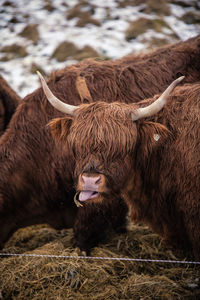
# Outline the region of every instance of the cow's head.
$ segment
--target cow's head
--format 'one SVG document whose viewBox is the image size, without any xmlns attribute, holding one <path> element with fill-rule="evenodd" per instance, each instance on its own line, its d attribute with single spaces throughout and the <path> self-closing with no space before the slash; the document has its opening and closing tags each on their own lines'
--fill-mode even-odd
<svg viewBox="0 0 200 300">
<path fill-rule="evenodd" d="M 40 77 L 45 95 L 51 104 L 57 109 L 67 114 L 66 117 L 52 120 L 49 125 L 55 139 L 60 140 L 63 146 L 67 145 L 71 148 L 75 161 L 75 167 L 74 174 L 77 192 L 77 200 L 82 203 L 101 201 L 108 194 L 119 194 L 125 187 L 131 174 L 134 172 L 134 165 L 139 156 L 147 157 L 157 143 L 157 140 L 167 136 L 168 132 L 167 128 L 159 123 L 143 121 L 146 117 L 154 115 L 162 109 L 169 95 L 176 85 L 182 80 L 184 76 L 177 79 L 171 84 L 157 100 L 143 108 L 143 102 L 131 104 L 120 103 L 116 102 L 112 103 L 98 102 L 76 106 L 69 105 L 61 101 L 52 94 L 41 75 Z"/>
</svg>

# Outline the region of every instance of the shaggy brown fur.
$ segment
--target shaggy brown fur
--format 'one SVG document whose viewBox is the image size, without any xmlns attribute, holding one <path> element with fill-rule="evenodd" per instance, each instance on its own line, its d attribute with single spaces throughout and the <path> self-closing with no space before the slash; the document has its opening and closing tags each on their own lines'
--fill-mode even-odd
<svg viewBox="0 0 200 300">
<path fill-rule="evenodd" d="M 77 109 L 68 126 L 68 133 L 65 137 L 65 142 L 62 138 L 63 145 L 69 144 L 72 148 L 76 163 L 74 172 L 76 180 L 79 174 L 103 174 L 107 182 L 102 186 L 100 181 L 97 189 L 100 193 L 96 198 L 88 199 L 85 203 L 105 203 L 107 198 L 112 198 L 115 204 L 115 195 L 121 195 L 130 208 L 132 220 L 147 223 L 168 242 L 173 245 L 193 250 L 195 259 L 200 259 L 200 142 L 200 120 L 199 116 L 200 106 L 200 81 L 199 83 L 177 87 L 170 98 L 165 108 L 155 116 L 148 120 L 139 120 L 134 123 L 131 119 L 131 114 L 136 108 L 144 103 L 135 104 L 109 103 L 100 102 L 81 106 Z M 62 132 L 55 124 L 63 121 L 63 119 L 50 122 L 50 126 L 53 130 L 54 137 L 57 139 Z M 154 138 L 155 134 L 160 136 L 157 142 Z M 150 99 L 144 102 L 149 104 L 154 99 Z M 82 185 L 78 181 L 78 191 Z"/>
<path fill-rule="evenodd" d="M 80 104 L 80 99 L 75 83 L 79 74 L 86 79 L 86 83 L 91 96 L 94 102 L 99 101 L 112 102 L 117 101 L 127 103 L 133 103 L 151 97 L 157 93 L 161 92 L 174 80 L 183 74 L 185 78 L 182 84 L 195 82 L 200 80 L 200 73 L 199 69 L 200 63 L 200 35 L 195 38 L 190 39 L 184 42 L 180 42 L 176 44 L 163 47 L 148 54 L 135 56 L 127 56 L 122 59 L 113 61 L 102 61 L 86 60 L 79 64 L 63 69 L 52 74 L 49 83 L 50 88 L 61 100 L 70 104 Z"/>
<path fill-rule="evenodd" d="M 170 243 L 192 249 L 196 259 L 200 259 L 200 197 L 199 193 L 200 183 L 200 120 L 199 116 L 200 106 L 200 82 L 192 85 L 186 85 L 182 87 L 177 87 L 167 106 L 152 120 L 161 123 L 166 126 L 172 134 L 170 138 L 166 139 L 165 143 L 161 143 L 160 147 L 151 153 L 145 161 L 141 155 L 143 146 L 141 142 L 137 149 L 137 154 L 138 159 L 135 160 L 134 171 L 141 185 L 140 194 L 134 197 L 134 191 L 131 195 L 132 218 L 138 221 L 142 220 L 151 225 L 154 230 L 156 231 Z M 142 140 L 143 136 L 139 136 L 138 140 Z"/>
<path fill-rule="evenodd" d="M 73 202 L 75 191 L 73 187 L 74 156 L 73 149 L 70 145 L 63 150 L 53 140 L 49 129 L 46 125 L 53 118 L 64 117 L 63 113 L 58 113 L 48 102 L 40 88 L 33 93 L 27 96 L 19 106 L 10 123 L 7 132 L 0 138 L 0 241 L 2 245 L 17 228 L 31 224 L 46 222 L 57 228 L 74 226 L 74 231 L 77 244 L 82 250 L 87 250 L 99 242 L 105 234 L 105 229 L 111 227 L 117 230 L 124 230 L 127 208 L 119 195 L 115 197 L 115 207 L 113 208 L 112 197 L 105 203 L 101 203 L 101 208 L 96 204 L 77 210 Z M 112 62 L 95 62 L 90 60 L 53 73 L 48 82 L 49 86 L 56 96 L 65 102 L 76 105 L 82 102 L 89 103 L 85 98 L 86 92 L 82 93 L 76 89 L 77 76 L 84 76 L 90 94 L 95 102 L 101 100 L 108 102 L 118 101 L 123 102 L 137 102 L 162 90 L 177 77 L 177 73 L 185 75 L 185 82 L 194 82 L 200 78 L 200 36 L 180 43 L 159 49 L 152 54 L 136 57 L 128 57 Z M 69 118 L 57 124 L 58 128 L 71 124 L 71 120 Z M 129 141 L 130 147 L 133 142 Z M 120 173 L 120 169 L 116 171 Z"/>
<path fill-rule="evenodd" d="M 0 136 L 4 132 L 12 116 L 21 100 L 20 98 L 13 90 L 8 84 L 4 78 L 0 75 Z"/>
</svg>

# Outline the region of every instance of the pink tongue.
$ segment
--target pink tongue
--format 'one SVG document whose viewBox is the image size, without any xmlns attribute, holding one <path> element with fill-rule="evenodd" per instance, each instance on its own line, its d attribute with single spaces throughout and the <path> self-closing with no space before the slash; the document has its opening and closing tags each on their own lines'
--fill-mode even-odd
<svg viewBox="0 0 200 300">
<path fill-rule="evenodd" d="M 85 201 L 89 199 L 94 197 L 94 195 L 98 194 L 97 193 L 93 194 L 95 193 L 92 191 L 81 191 L 79 195 L 79 200 L 81 201 Z"/>
</svg>

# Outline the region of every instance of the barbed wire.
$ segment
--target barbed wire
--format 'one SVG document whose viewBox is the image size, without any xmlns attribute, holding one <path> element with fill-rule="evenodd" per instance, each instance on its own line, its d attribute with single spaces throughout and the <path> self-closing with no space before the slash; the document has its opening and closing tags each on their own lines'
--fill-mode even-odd
<svg viewBox="0 0 200 300">
<path fill-rule="evenodd" d="M 27 257 L 37 257 L 52 258 L 60 259 L 58 258 L 67 259 L 77 259 L 96 260 L 110 260 L 123 261 L 142 262 L 161 263 L 168 263 L 181 264 L 185 264 L 200 265 L 200 262 L 198 261 L 190 261 L 172 260 L 152 259 L 132 258 L 118 257 L 114 257 L 86 256 L 65 255 L 59 255 L 39 254 L 30 254 L 22 253 L 24 254 L 12 253 L 0 253 L 0 257 L 3 256 L 3 257 L 8 256 Z"/>
</svg>

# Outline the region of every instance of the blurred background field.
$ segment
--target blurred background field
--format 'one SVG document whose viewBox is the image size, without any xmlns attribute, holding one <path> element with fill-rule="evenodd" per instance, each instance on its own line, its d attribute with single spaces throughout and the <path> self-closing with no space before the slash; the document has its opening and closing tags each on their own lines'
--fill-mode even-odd
<svg viewBox="0 0 200 300">
<path fill-rule="evenodd" d="M 89 57 L 108 59 L 118 58 L 131 53 L 136 53 L 181 40 L 185 40 L 200 33 L 200 0 L 161 0 L 157 1 L 151 0 L 109 0 L 105 1 L 89 0 L 21 0 L 0 0 L 0 25 L 1 29 L 0 40 L 0 72 L 22 98 L 39 86 L 39 82 L 36 73 L 36 69 L 42 69 L 47 75 L 51 71 L 65 66 Z"/>
</svg>

